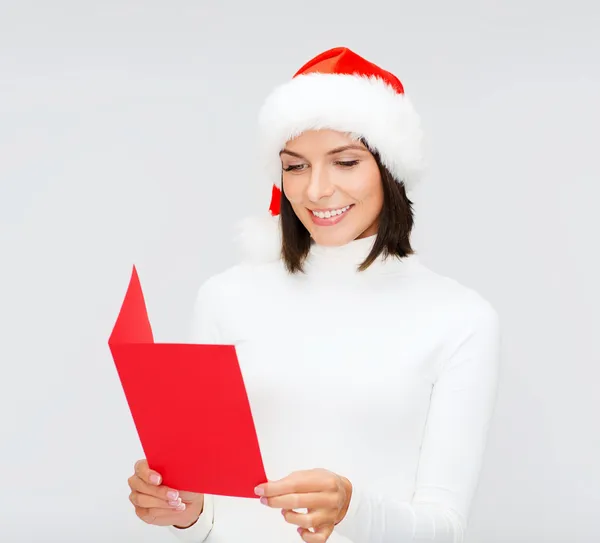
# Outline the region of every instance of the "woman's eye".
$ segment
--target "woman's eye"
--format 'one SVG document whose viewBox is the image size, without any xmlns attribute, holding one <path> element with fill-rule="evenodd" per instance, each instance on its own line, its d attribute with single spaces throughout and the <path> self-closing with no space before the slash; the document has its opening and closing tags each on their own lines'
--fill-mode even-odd
<svg viewBox="0 0 600 543">
<path fill-rule="evenodd" d="M 337 161 L 336 164 L 341 166 L 344 167 L 351 167 L 355 166 L 360 162 L 357 160 L 352 160 L 350 161 Z"/>
<path fill-rule="evenodd" d="M 283 170 L 287 172 L 292 171 L 297 171 L 302 169 L 305 165 L 303 164 L 298 164 L 300 165 L 295 165 L 283 166 Z"/>
</svg>

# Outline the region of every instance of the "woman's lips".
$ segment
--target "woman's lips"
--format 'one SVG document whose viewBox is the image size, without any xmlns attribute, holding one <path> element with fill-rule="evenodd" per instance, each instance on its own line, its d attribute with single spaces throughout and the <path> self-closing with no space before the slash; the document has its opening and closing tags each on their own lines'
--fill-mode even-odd
<svg viewBox="0 0 600 543">
<path fill-rule="evenodd" d="M 309 209 L 309 213 L 314 224 L 321 226 L 332 226 L 337 224 L 347 216 L 354 206 L 354 204 L 348 206 L 347 210 L 340 214 L 337 214 L 327 218 L 327 217 L 322 218 L 317 216 Z"/>
</svg>

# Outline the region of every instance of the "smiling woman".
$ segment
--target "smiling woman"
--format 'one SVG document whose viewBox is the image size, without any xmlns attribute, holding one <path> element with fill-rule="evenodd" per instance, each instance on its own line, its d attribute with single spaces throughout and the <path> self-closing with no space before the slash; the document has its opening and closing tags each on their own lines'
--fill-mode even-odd
<svg viewBox="0 0 600 543">
<path fill-rule="evenodd" d="M 403 185 L 395 181 L 387 168 L 383 166 L 377 152 L 369 149 L 365 141 L 342 132 L 326 129 L 317 131 L 309 130 L 287 143 L 281 152 L 283 189 L 279 202 L 281 218 L 282 242 L 282 256 L 288 270 L 294 272 L 302 270 L 304 260 L 308 255 L 312 242 L 324 246 L 341 246 L 353 240 L 376 236 L 372 249 L 359 266 L 359 270 L 365 270 L 380 254 L 404 257 L 413 253 L 410 243 L 410 235 L 414 221 L 411 202 L 407 196 Z"/>
<path fill-rule="evenodd" d="M 182 541 L 216 543 L 410 543 L 414 542 L 461 543 L 465 534 L 496 396 L 500 343 L 499 320 L 493 307 L 475 291 L 422 265 L 410 243 L 413 220 L 412 204 L 407 194 L 420 179 L 422 167 L 420 122 L 398 78 L 345 48 L 336 48 L 315 57 L 266 99 L 259 118 L 259 138 L 272 198 L 264 220 L 246 223 L 243 237 L 246 251 L 244 261 L 208 279 L 198 290 L 192 342 L 235 345 L 269 479 L 256 487 L 257 501 L 217 495 L 188 494 L 164 487 L 145 462 L 138 463 L 130 484 L 136 512 L 145 522 L 165 526 Z M 202 421 L 214 415 L 209 404 L 198 415 L 197 432 L 203 432 Z M 263 251 L 261 244 L 271 244 L 275 251 Z"/>
<path fill-rule="evenodd" d="M 380 173 L 376 161 L 365 146 L 353 145 L 348 135 L 325 129 L 324 131 L 308 131 L 287 144 L 282 152 L 284 197 L 291 205 L 293 216 L 298 218 L 315 242 L 322 245 L 341 245 L 358 238 L 375 234 L 377 230 L 377 219 L 381 210 L 383 199 Z"/>
</svg>

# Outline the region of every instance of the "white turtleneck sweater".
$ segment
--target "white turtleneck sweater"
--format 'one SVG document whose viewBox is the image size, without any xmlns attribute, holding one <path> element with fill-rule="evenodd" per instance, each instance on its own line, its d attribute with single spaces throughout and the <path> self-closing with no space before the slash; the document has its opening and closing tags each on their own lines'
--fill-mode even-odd
<svg viewBox="0 0 600 543">
<path fill-rule="evenodd" d="M 475 491 L 496 396 L 499 362 L 500 340 L 498 316 L 492 306 L 475 291 L 430 270 L 416 257 L 380 259 L 364 272 L 356 272 L 375 238 L 370 236 L 341 247 L 313 246 L 303 274 L 288 275 L 281 262 L 237 265 L 208 279 L 199 290 L 192 338 L 193 342 L 235 344 L 246 385 L 268 478 L 273 481 L 300 469 L 325 468 L 350 479 L 354 491 L 347 514 L 330 537 L 329 543 L 355 543 L 462 542 L 472 499 Z M 300 543 L 295 526 L 286 523 L 279 511 L 252 499 L 206 495 L 204 511 L 197 523 L 186 530 L 168 528 L 179 540 L 200 543 Z M 201 433 L 203 417 L 211 417 L 210 404 L 198 418 Z"/>
</svg>

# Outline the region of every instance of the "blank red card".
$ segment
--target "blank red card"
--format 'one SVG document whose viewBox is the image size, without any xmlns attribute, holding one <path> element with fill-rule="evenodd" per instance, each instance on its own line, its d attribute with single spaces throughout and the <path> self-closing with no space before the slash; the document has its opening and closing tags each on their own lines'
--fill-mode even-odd
<svg viewBox="0 0 600 543">
<path fill-rule="evenodd" d="M 164 484 L 178 490 L 229 496 L 256 498 L 253 488 L 267 480 L 251 410 L 234 345 L 211 345 L 155 343 L 137 271 L 135 267 L 117 320 L 109 340 L 109 347 L 149 466 L 162 475 Z"/>
</svg>

